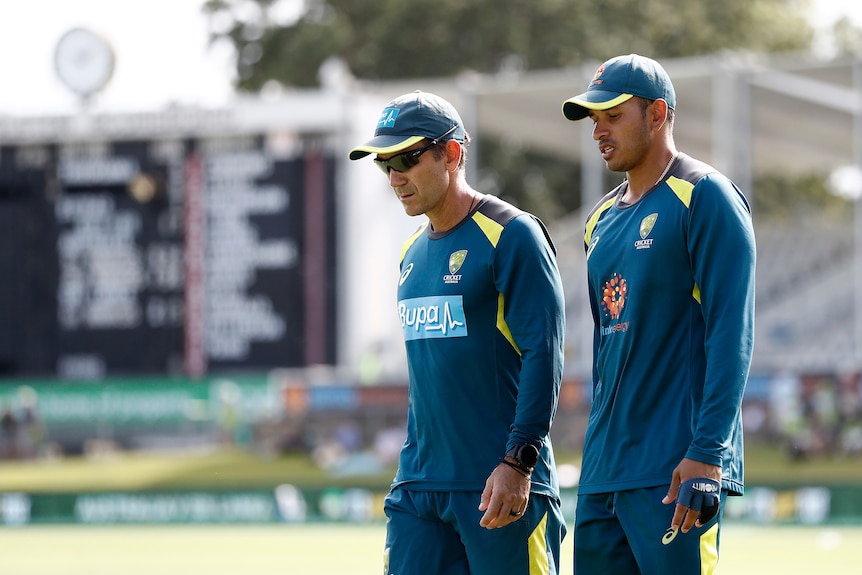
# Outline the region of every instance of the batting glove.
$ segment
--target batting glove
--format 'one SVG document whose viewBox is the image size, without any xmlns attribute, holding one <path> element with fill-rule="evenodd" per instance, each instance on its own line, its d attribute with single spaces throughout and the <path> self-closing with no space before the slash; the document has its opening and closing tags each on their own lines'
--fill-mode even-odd
<svg viewBox="0 0 862 575">
<path fill-rule="evenodd" d="M 681 484 L 677 500 L 677 503 L 694 510 L 700 511 L 699 522 L 702 526 L 718 514 L 720 504 L 720 483 L 716 481 L 706 478 L 693 478 Z"/>
</svg>

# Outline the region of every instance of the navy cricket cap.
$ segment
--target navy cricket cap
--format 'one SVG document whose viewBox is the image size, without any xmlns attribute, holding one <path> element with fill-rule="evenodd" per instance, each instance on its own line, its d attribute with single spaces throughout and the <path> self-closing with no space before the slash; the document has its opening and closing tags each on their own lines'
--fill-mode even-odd
<svg viewBox="0 0 862 575">
<path fill-rule="evenodd" d="M 636 54 L 614 57 L 607 61 L 598 68 L 586 92 L 563 102 L 563 115 L 570 120 L 575 121 L 585 118 L 591 110 L 607 110 L 620 104 L 635 96 L 651 100 L 664 99 L 667 103 L 669 108 L 674 109 L 676 105 L 674 88 L 668 75 L 661 65 L 654 60 Z"/>
<path fill-rule="evenodd" d="M 405 149 L 426 138 L 435 139 L 443 137 L 464 143 L 466 138 L 464 126 L 459 114 L 449 102 L 435 94 L 417 91 L 399 96 L 387 104 L 381 113 L 373 138 L 350 151 L 349 158 L 354 161 L 372 153 L 383 154 L 395 153 Z"/>
</svg>

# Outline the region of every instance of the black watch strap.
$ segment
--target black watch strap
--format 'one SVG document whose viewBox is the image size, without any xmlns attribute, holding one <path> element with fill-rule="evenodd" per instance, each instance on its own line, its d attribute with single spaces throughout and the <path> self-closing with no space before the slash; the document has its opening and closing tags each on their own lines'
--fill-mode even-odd
<svg viewBox="0 0 862 575">
<path fill-rule="evenodd" d="M 532 471 L 524 468 L 520 465 L 507 459 L 505 457 L 501 460 L 501 464 L 508 466 L 515 470 L 525 478 L 530 479 Z"/>
</svg>

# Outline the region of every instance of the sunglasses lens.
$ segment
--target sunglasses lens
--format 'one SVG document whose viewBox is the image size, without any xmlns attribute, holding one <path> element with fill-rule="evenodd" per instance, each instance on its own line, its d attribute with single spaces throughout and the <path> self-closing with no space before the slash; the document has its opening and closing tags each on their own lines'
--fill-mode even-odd
<svg viewBox="0 0 862 575">
<path fill-rule="evenodd" d="M 411 151 L 396 156 L 390 159 L 389 162 L 390 167 L 396 171 L 401 172 L 406 171 L 419 163 L 419 154 L 415 154 L 415 151 Z"/>
<path fill-rule="evenodd" d="M 389 174 L 389 163 L 390 162 L 381 160 L 375 159 L 374 158 L 374 163 L 384 174 L 388 176 Z"/>
<path fill-rule="evenodd" d="M 404 172 L 411 168 L 419 163 L 419 157 L 424 149 L 423 150 L 419 150 L 420 154 L 416 154 L 416 151 L 412 151 L 399 154 L 392 157 L 387 160 L 374 160 L 377 166 L 388 176 L 390 169 L 399 172 Z"/>
</svg>

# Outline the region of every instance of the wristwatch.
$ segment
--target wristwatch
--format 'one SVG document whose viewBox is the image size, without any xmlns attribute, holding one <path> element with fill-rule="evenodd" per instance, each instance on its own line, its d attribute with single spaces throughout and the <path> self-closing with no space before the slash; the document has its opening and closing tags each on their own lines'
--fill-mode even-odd
<svg viewBox="0 0 862 575">
<path fill-rule="evenodd" d="M 531 473 L 537 463 L 539 456 L 539 451 L 533 444 L 517 444 L 507 451 L 505 456 L 513 460 L 526 472 Z"/>
</svg>

